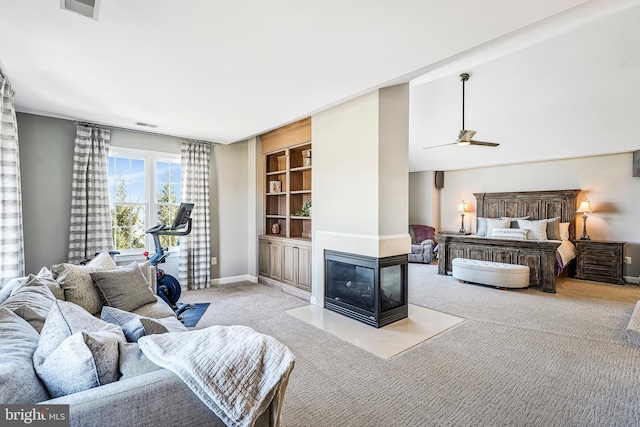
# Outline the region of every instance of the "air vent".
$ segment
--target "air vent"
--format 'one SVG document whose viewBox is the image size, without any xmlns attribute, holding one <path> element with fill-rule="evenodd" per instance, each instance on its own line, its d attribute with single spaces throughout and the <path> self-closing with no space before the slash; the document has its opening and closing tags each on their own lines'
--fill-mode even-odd
<svg viewBox="0 0 640 427">
<path fill-rule="evenodd" d="M 141 122 L 136 122 L 137 127 L 138 126 L 141 126 L 151 128 L 156 128 L 159 126 L 156 124 L 152 124 Z"/>
<path fill-rule="evenodd" d="M 61 9 L 65 10 L 82 15 L 83 16 L 98 20 L 98 14 L 101 0 L 60 0 Z"/>
</svg>

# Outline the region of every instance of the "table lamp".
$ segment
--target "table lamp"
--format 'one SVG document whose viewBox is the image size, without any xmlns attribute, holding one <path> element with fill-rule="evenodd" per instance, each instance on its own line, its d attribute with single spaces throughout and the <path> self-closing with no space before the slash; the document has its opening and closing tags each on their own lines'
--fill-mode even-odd
<svg viewBox="0 0 640 427">
<path fill-rule="evenodd" d="M 464 217 L 466 212 L 470 212 L 470 210 L 468 205 L 463 199 L 462 202 L 458 207 L 457 211 L 462 213 L 461 214 L 461 227 L 459 231 L 462 234 L 466 233 L 466 231 L 464 227 Z"/>
<path fill-rule="evenodd" d="M 584 201 L 582 201 L 577 211 L 575 212 L 580 213 L 582 213 L 583 223 L 583 230 L 582 235 L 579 240 L 590 240 L 590 238 L 587 234 L 586 228 L 586 224 L 587 218 L 588 218 L 587 213 L 593 213 L 590 203 L 586 198 Z"/>
</svg>

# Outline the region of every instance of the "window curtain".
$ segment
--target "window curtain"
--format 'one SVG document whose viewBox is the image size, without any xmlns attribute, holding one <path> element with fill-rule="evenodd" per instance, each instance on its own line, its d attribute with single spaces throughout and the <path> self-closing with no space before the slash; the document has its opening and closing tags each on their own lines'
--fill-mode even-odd
<svg viewBox="0 0 640 427">
<path fill-rule="evenodd" d="M 110 136 L 110 131 L 102 128 L 77 125 L 74 152 L 70 230 L 68 260 L 71 263 L 78 263 L 84 260 L 93 258 L 97 252 L 112 250 L 113 244 L 108 184 L 108 155 Z"/>
<path fill-rule="evenodd" d="M 17 124 L 14 103 L 15 94 L 8 80 L 0 70 L 0 208 L 0 287 L 12 278 L 24 276 L 25 270 L 23 228 L 18 137 Z"/>
<path fill-rule="evenodd" d="M 183 141 L 181 145 L 181 198 L 183 202 L 194 203 L 194 208 L 192 212 L 192 230 L 190 234 L 180 238 L 179 282 L 183 288 L 192 289 L 210 288 L 210 218 L 209 195 L 209 172 L 212 144 L 207 142 L 191 141 Z"/>
</svg>

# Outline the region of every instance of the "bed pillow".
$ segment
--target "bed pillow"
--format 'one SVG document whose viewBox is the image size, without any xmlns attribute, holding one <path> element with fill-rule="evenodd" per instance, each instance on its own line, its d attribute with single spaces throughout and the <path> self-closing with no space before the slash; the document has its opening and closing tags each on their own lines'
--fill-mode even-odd
<svg viewBox="0 0 640 427">
<path fill-rule="evenodd" d="M 483 217 L 478 217 L 477 220 L 477 230 L 476 235 L 479 236 L 487 236 L 487 224 L 486 222 L 487 218 Z"/>
<path fill-rule="evenodd" d="M 569 240 L 569 228 L 570 224 L 569 222 L 565 222 L 563 223 L 559 223 L 559 232 L 560 240 Z"/>
<path fill-rule="evenodd" d="M 105 270 L 111 270 L 116 268 L 115 262 L 107 252 L 101 252 L 86 265 L 62 264 L 55 265 L 51 268 L 54 277 L 59 283 L 64 290 L 65 300 L 69 301 L 80 306 L 92 314 L 95 315 L 99 313 L 103 304 L 102 298 L 90 275 L 91 272 Z"/>
<path fill-rule="evenodd" d="M 559 227 L 560 221 L 560 217 L 553 217 L 555 218 L 546 219 L 547 223 L 547 228 L 546 232 L 548 240 L 561 240 Z"/>
<path fill-rule="evenodd" d="M 509 228 L 510 220 L 509 218 L 487 218 L 486 220 L 487 228 L 486 232 L 486 236 L 491 237 L 492 235 L 492 230 L 498 228 L 503 228 L 501 229 Z"/>
<path fill-rule="evenodd" d="M 515 229 L 519 228 L 519 226 L 517 220 L 521 219 L 525 220 L 529 220 L 532 218 L 529 216 L 525 216 L 521 217 L 500 217 L 503 219 L 508 219 L 510 222 L 509 228 L 515 228 Z"/>
<path fill-rule="evenodd" d="M 157 302 L 155 296 L 142 272 L 140 267 L 136 261 L 135 261 L 126 266 L 112 270 L 91 272 L 90 275 L 100 292 L 104 300 L 108 306 L 115 307 L 125 311 L 132 311 L 144 305 Z"/>
<path fill-rule="evenodd" d="M 521 240 L 527 240 L 528 230 L 521 229 L 507 228 L 493 228 L 491 237 L 504 239 Z"/>
<path fill-rule="evenodd" d="M 519 228 L 522 229 L 528 230 L 527 240 L 547 240 L 547 222 L 545 219 L 541 220 L 524 220 L 520 219 L 518 222 Z"/>
</svg>

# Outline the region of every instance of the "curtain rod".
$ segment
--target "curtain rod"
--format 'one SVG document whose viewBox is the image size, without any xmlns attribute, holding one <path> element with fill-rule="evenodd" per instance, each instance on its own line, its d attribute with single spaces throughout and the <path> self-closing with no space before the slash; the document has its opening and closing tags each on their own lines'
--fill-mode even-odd
<svg viewBox="0 0 640 427">
<path fill-rule="evenodd" d="M 116 130 L 132 132 L 137 133 L 154 136 L 159 136 L 168 137 L 198 142 L 214 145 L 216 144 L 211 141 L 201 140 L 192 138 L 188 138 L 174 135 L 170 135 L 159 133 L 136 129 L 132 129 L 116 126 L 101 124 L 91 122 L 76 120 L 72 121 L 76 125 L 92 127 L 96 127 L 101 129 L 110 130 Z"/>
</svg>

